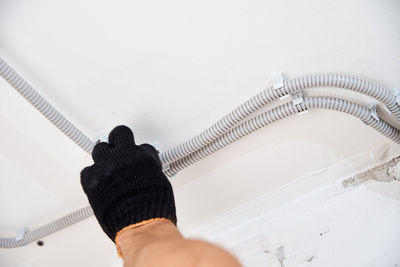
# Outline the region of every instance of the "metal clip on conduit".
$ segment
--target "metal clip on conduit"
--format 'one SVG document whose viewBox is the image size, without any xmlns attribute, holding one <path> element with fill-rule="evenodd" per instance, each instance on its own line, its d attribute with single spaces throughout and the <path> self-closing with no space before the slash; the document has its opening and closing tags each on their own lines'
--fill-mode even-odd
<svg viewBox="0 0 400 267">
<path fill-rule="evenodd" d="M 29 230 L 27 227 L 22 227 L 24 228 L 19 229 L 15 238 L 15 242 L 16 240 L 17 242 L 23 240 L 27 232 L 28 234 Z"/>
<path fill-rule="evenodd" d="M 400 107 L 400 88 L 397 88 L 393 90 L 393 93 L 396 99 L 397 106 L 398 104 Z"/>
<path fill-rule="evenodd" d="M 370 112 L 370 116 L 376 120 L 377 121 L 381 120 L 380 119 L 379 116 L 377 112 L 377 104 L 373 103 L 368 105 L 367 104 L 367 108 L 368 108 Z"/>
<path fill-rule="evenodd" d="M 299 91 L 294 92 L 291 94 L 292 100 L 293 105 L 296 106 L 304 103 L 303 94 L 301 90 L 297 90 Z M 308 112 L 308 110 L 306 110 L 299 112 L 298 115 L 302 115 Z"/>
<path fill-rule="evenodd" d="M 276 90 L 280 88 L 284 87 L 284 81 L 283 83 L 284 79 L 283 74 L 282 72 L 277 72 L 272 74 L 273 84 L 273 88 Z"/>
</svg>

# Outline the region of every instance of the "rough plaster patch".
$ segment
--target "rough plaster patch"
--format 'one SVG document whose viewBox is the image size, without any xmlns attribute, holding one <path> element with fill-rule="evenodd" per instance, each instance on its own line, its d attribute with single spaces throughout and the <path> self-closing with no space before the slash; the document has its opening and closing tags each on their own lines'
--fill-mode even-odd
<svg viewBox="0 0 400 267">
<path fill-rule="evenodd" d="M 266 263 L 268 263 L 267 267 L 268 266 L 284 267 L 285 252 L 284 251 L 285 247 L 284 246 L 280 246 L 274 251 L 269 251 L 267 250 L 263 252 L 271 256 L 267 259 Z"/>
<path fill-rule="evenodd" d="M 284 258 L 285 260 L 284 246 L 281 246 L 277 248 L 275 255 L 278 259 L 282 267 L 283 265 L 284 267 L 283 262 Z"/>
<path fill-rule="evenodd" d="M 362 173 L 356 175 L 343 181 L 342 183 L 344 187 L 349 187 L 356 186 L 365 182 L 369 180 L 374 180 L 382 182 L 400 181 L 400 156 L 395 158 L 390 161 Z"/>
</svg>

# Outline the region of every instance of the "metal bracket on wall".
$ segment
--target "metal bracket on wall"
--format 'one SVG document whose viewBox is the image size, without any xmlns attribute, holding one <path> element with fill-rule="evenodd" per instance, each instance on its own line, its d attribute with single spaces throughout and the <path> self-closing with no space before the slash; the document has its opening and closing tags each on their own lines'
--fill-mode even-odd
<svg viewBox="0 0 400 267">
<path fill-rule="evenodd" d="M 23 240 L 27 232 L 28 234 L 29 230 L 27 227 L 22 227 L 24 228 L 19 229 L 15 238 L 15 241 L 19 241 Z"/>
<path fill-rule="evenodd" d="M 99 135 L 95 138 L 94 143 L 96 144 L 101 142 L 105 142 L 108 143 L 108 133 L 103 133 Z"/>
<path fill-rule="evenodd" d="M 291 94 L 292 100 L 293 105 L 296 106 L 304 103 L 303 94 L 304 93 L 300 90 L 297 91 Z M 306 110 L 299 112 L 298 115 L 302 115 L 308 112 L 308 110 Z"/>
<path fill-rule="evenodd" d="M 272 74 L 273 84 L 273 88 L 276 90 L 280 88 L 284 87 L 284 81 L 283 83 L 284 79 L 283 74 L 282 72 L 277 72 Z"/>
<path fill-rule="evenodd" d="M 302 91 L 298 90 L 300 91 L 297 91 L 291 94 L 292 98 L 292 102 L 294 106 L 304 103 L 303 95 Z"/>
<path fill-rule="evenodd" d="M 157 151 L 159 155 L 163 152 L 163 151 L 159 145 L 158 142 L 149 142 L 149 144 L 153 146 Z M 162 171 L 164 172 L 170 169 L 170 163 L 166 163 L 168 164 L 163 164 L 162 167 Z M 172 175 L 171 177 L 173 177 Z"/>
<path fill-rule="evenodd" d="M 393 94 L 395 97 L 397 105 L 399 105 L 400 107 L 400 88 L 397 88 L 393 89 Z"/>
<path fill-rule="evenodd" d="M 368 110 L 369 109 L 371 117 L 372 117 L 377 121 L 381 120 L 380 119 L 379 116 L 377 112 L 377 104 L 373 103 L 368 105 L 367 106 Z"/>
</svg>

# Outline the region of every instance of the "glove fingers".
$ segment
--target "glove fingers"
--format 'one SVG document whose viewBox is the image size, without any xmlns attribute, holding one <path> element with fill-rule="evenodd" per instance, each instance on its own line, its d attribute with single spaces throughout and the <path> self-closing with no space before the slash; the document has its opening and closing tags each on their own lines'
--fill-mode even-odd
<svg viewBox="0 0 400 267">
<path fill-rule="evenodd" d="M 153 153 L 158 154 L 158 152 L 152 145 L 146 143 L 139 145 L 144 148 L 146 150 Z"/>
<path fill-rule="evenodd" d="M 155 160 L 155 161 L 161 165 L 161 162 L 159 157 L 158 152 L 152 145 L 148 144 L 143 144 L 139 146 L 141 147 L 147 151 Z"/>
<path fill-rule="evenodd" d="M 93 177 L 92 172 L 93 171 L 92 166 L 91 166 L 84 168 L 81 172 L 81 184 L 86 194 L 96 187 L 98 183 L 98 181 L 97 179 Z"/>
<path fill-rule="evenodd" d="M 116 127 L 110 132 L 109 137 L 109 142 L 112 147 L 127 143 L 131 143 L 135 144 L 134 136 L 133 133 L 130 128 L 124 125 L 121 125 Z"/>
<path fill-rule="evenodd" d="M 108 143 L 102 142 L 99 143 L 94 146 L 92 153 L 92 157 L 95 162 L 103 159 L 109 155 L 108 153 L 111 149 L 111 147 Z"/>
</svg>

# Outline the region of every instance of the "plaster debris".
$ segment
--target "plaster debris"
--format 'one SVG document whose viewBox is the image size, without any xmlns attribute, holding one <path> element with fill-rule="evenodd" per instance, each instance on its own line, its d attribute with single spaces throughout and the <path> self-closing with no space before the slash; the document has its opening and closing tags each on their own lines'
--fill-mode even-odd
<svg viewBox="0 0 400 267">
<path fill-rule="evenodd" d="M 283 262 L 285 258 L 284 247 L 285 246 L 281 246 L 277 248 L 275 255 L 279 260 L 282 266 L 283 266 Z"/>
<path fill-rule="evenodd" d="M 270 259 L 269 257 L 266 262 L 267 264 L 267 266 L 275 267 L 284 267 L 285 254 L 284 249 L 285 251 L 285 247 L 283 246 L 279 246 L 275 251 L 271 251 L 267 250 L 263 251 L 265 254 L 270 255 Z"/>
<path fill-rule="evenodd" d="M 357 186 L 369 180 L 375 180 L 381 182 L 385 182 L 400 181 L 400 155 L 399 157 L 394 158 L 390 161 L 362 173 L 356 175 L 343 181 L 342 183 L 344 188 L 348 187 Z"/>
</svg>

